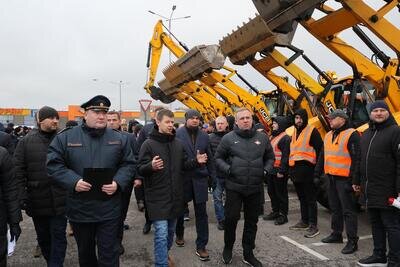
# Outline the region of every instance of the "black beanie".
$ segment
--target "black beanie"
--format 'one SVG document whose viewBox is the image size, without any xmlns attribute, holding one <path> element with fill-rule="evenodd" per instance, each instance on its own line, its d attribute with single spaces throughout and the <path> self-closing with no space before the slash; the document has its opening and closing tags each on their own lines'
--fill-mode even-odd
<svg viewBox="0 0 400 267">
<path fill-rule="evenodd" d="M 187 120 L 194 117 L 198 117 L 200 120 L 201 116 L 201 115 L 197 110 L 192 109 L 188 110 L 185 114 L 185 120 Z"/>
<path fill-rule="evenodd" d="M 384 100 L 378 100 L 374 102 L 373 102 L 370 107 L 370 112 L 373 112 L 371 111 L 377 108 L 381 108 L 386 110 L 390 112 L 390 111 L 387 105 Z"/>
<path fill-rule="evenodd" d="M 45 106 L 40 109 L 39 110 L 36 115 L 37 117 L 38 122 L 42 122 L 44 120 L 48 118 L 55 118 L 59 119 L 59 115 L 57 111 L 53 108 L 48 106 Z"/>
</svg>

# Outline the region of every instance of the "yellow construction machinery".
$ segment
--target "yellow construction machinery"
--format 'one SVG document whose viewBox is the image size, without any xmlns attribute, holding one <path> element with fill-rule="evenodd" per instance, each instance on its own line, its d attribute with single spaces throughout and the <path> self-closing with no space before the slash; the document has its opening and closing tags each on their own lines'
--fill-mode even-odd
<svg viewBox="0 0 400 267">
<path fill-rule="evenodd" d="M 336 10 L 328 6 L 325 1 L 310 0 L 282 1 L 266 1 L 252 0 L 269 30 L 274 34 L 290 33 L 294 26 L 300 21 L 301 25 L 322 43 L 352 67 L 356 87 L 363 86 L 363 78 L 369 81 L 374 87 L 374 96 L 378 99 L 385 99 L 392 112 L 396 112 L 400 111 L 400 107 L 399 70 L 398 59 L 391 59 L 378 47 L 373 42 L 361 28 L 359 24 L 367 27 L 399 55 L 399 42 L 395 35 L 400 32 L 398 28 L 386 20 L 383 16 L 390 10 L 398 6 L 398 2 L 388 0 L 379 10 L 374 10 L 361 0 L 354 1 L 350 0 L 335 1 L 341 3 L 343 7 Z M 374 62 L 368 58 L 362 53 L 350 45 L 346 43 L 338 37 L 341 31 L 351 27 L 358 37 L 372 50 Z M 317 9 L 326 16 L 316 19 L 311 16 L 315 9 Z M 378 59 L 382 62 L 382 66 L 379 66 Z"/>
<path fill-rule="evenodd" d="M 261 93 L 234 70 L 224 65 L 225 58 L 220 52 L 219 47 L 215 45 L 205 46 L 196 46 L 189 51 L 184 44 L 178 41 L 179 45 L 164 31 L 162 21 L 158 21 L 155 26 L 153 36 L 149 45 L 149 52 L 147 65 L 149 69 L 148 80 L 144 88 L 154 99 L 166 102 L 170 102 L 177 99 L 192 109 L 201 104 L 202 108 L 199 110 L 205 118 L 214 118 L 218 115 L 226 115 L 231 114 L 233 109 L 245 106 L 253 110 L 255 114 L 267 130 L 271 127 L 271 120 L 269 108 L 276 107 L 276 94 L 272 93 Z M 159 88 L 154 85 L 163 46 L 167 47 L 178 59 L 163 70 L 165 78 L 158 82 Z M 253 94 L 238 85 L 231 79 L 238 78 L 244 82 L 253 92 Z"/>
<path fill-rule="evenodd" d="M 162 22 L 161 20 L 155 24 L 153 35 L 149 44 L 148 58 L 147 62 L 148 72 L 148 80 L 144 88 L 155 100 L 159 100 L 164 103 L 170 103 L 176 99 L 180 101 L 190 108 L 198 110 L 206 120 L 211 120 L 220 115 L 228 115 L 233 113 L 230 107 L 219 100 L 215 98 L 216 94 L 212 89 L 200 83 L 193 82 L 189 82 L 182 85 L 183 90 L 179 90 L 167 95 L 158 87 L 154 86 L 158 68 L 162 52 L 164 46 L 178 58 L 179 58 L 186 53 L 187 47 L 180 41 L 178 46 L 168 34 L 164 32 Z"/>
<path fill-rule="evenodd" d="M 354 78 L 348 78 L 334 82 L 328 75 L 320 70 L 309 58 L 304 55 L 303 51 L 292 46 L 291 41 L 299 19 L 303 25 L 311 21 L 311 14 L 323 1 L 312 0 L 296 1 L 272 1 L 259 1 L 253 0 L 261 15 L 251 20 L 221 40 L 220 44 L 223 52 L 233 63 L 242 65 L 248 62 L 263 75 L 268 78 L 268 73 L 272 68 L 279 66 L 283 68 L 296 78 L 301 88 L 306 89 L 317 97 L 317 112 L 313 115 L 318 116 L 323 127 L 316 126 L 324 135 L 324 129 L 328 130 L 323 116 L 336 107 L 344 108 L 348 110 L 353 121 L 353 125 L 357 127 L 368 121 L 367 104 L 377 98 L 384 98 L 393 112 L 400 111 L 400 94 L 397 75 L 398 69 L 397 59 L 389 60 L 386 56 L 382 56 L 382 52 L 375 47 L 370 39 L 355 25 L 352 26 L 362 38 L 378 57 L 387 60 L 384 70 L 352 47 L 346 44 L 337 48 L 337 43 L 329 40 L 338 37 L 318 38 L 321 42 L 330 44 L 329 48 L 351 65 L 354 71 Z M 320 75 L 328 83 L 324 88 L 292 63 L 299 56 L 303 57 Z M 276 50 L 277 45 L 291 49 L 295 54 L 288 59 Z M 261 59 L 257 58 L 257 54 L 261 54 Z M 323 31 L 319 27 L 317 32 Z M 326 28 L 330 24 L 324 24 Z M 282 2 L 286 3 L 284 7 Z"/>
<path fill-rule="evenodd" d="M 301 87 L 316 95 L 319 100 L 327 100 L 326 104 L 322 104 L 315 115 L 319 116 L 318 120 L 308 122 L 318 124 L 324 121 L 321 115 L 326 111 L 331 111 L 334 107 L 346 108 L 352 120 L 354 126 L 358 126 L 368 121 L 367 104 L 376 99 L 385 99 L 392 112 L 398 112 L 395 116 L 399 122 L 400 114 L 400 104 L 399 73 L 398 59 L 391 59 L 382 52 L 363 31 L 360 26 L 361 23 L 367 27 L 399 55 L 399 42 L 393 33 L 399 33 L 399 29 L 388 22 L 383 16 L 391 9 L 399 6 L 397 1 L 387 0 L 385 5 L 378 10 L 374 10 L 361 1 L 353 1 L 347 0 L 339 1 L 343 7 L 336 10 L 327 6 L 326 1 L 318 0 L 296 0 L 274 1 L 252 0 L 261 15 L 246 23 L 220 41 L 221 50 L 233 63 L 242 65 L 249 63 L 267 78 L 273 68 L 278 66 L 282 67 L 295 77 Z M 308 31 L 332 51 L 353 68 L 353 76 L 334 82 L 331 76 L 321 71 L 304 55 L 303 51 L 292 46 L 291 41 L 299 22 Z M 343 30 L 351 27 L 357 35 L 373 52 L 372 61 L 356 49 L 343 41 L 337 35 Z M 321 84 L 325 83 L 324 88 L 303 73 L 292 63 L 301 55 L 319 74 Z M 293 56 L 286 58 L 276 50 L 276 46 L 288 48 L 294 52 Z M 321 190 L 318 197 L 321 204 L 327 206 L 325 190 Z M 324 16 L 318 19 L 311 18 L 315 9 L 319 9 Z M 324 134 L 323 128 L 318 129 Z M 366 128 L 365 124 L 360 129 Z M 381 67 L 378 61 L 382 62 Z"/>
</svg>

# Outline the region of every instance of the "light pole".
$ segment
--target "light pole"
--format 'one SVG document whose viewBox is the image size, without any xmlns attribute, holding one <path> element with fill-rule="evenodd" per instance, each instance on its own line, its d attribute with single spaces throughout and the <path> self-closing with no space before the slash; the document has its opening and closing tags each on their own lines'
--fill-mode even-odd
<svg viewBox="0 0 400 267">
<path fill-rule="evenodd" d="M 172 25 L 172 21 L 175 20 L 182 19 L 186 19 L 191 17 L 190 15 L 181 17 L 173 18 L 173 14 L 175 10 L 178 7 L 175 5 L 173 5 L 171 11 L 169 18 L 167 18 L 167 17 L 157 13 L 151 10 L 148 10 L 148 12 L 152 14 L 160 17 L 164 19 L 166 20 L 164 21 L 168 21 L 168 28 L 169 34 L 171 33 Z M 169 51 L 169 62 L 171 62 L 171 51 Z"/>
<path fill-rule="evenodd" d="M 129 83 L 130 82 L 125 82 L 121 80 L 118 82 L 110 81 L 111 84 L 115 84 L 119 86 L 119 113 L 122 113 L 122 86 L 124 85 L 128 85 Z"/>
</svg>

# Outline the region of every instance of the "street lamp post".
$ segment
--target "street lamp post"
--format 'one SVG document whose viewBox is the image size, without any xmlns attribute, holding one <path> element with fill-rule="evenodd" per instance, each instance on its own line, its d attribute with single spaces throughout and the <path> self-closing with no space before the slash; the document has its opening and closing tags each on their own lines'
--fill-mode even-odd
<svg viewBox="0 0 400 267">
<path fill-rule="evenodd" d="M 124 85 L 128 85 L 129 83 L 130 82 L 125 82 L 121 80 L 119 82 L 115 82 L 111 81 L 110 83 L 115 84 L 119 86 L 119 113 L 122 113 L 122 86 Z"/>
<path fill-rule="evenodd" d="M 128 85 L 129 83 L 130 82 L 125 82 L 121 80 L 117 82 L 113 81 L 110 81 L 109 83 L 120 86 L 119 87 L 119 111 L 121 114 L 122 110 L 122 86 L 124 85 Z M 104 82 L 103 80 L 96 78 L 95 78 L 90 79 L 94 82 L 100 82 L 98 81 Z"/>
</svg>

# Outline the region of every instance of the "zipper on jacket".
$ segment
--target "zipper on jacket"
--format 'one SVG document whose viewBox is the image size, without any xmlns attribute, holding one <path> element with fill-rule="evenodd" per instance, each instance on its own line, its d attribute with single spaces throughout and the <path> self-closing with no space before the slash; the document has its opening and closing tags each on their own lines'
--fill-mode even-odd
<svg viewBox="0 0 400 267">
<path fill-rule="evenodd" d="M 368 208 L 368 196 L 367 192 L 368 186 L 368 160 L 371 146 L 374 139 L 378 131 L 376 129 L 375 132 L 372 137 L 369 144 L 367 151 L 366 158 L 366 165 L 365 169 L 366 183 L 365 195 L 366 197 L 366 208 Z"/>
</svg>

